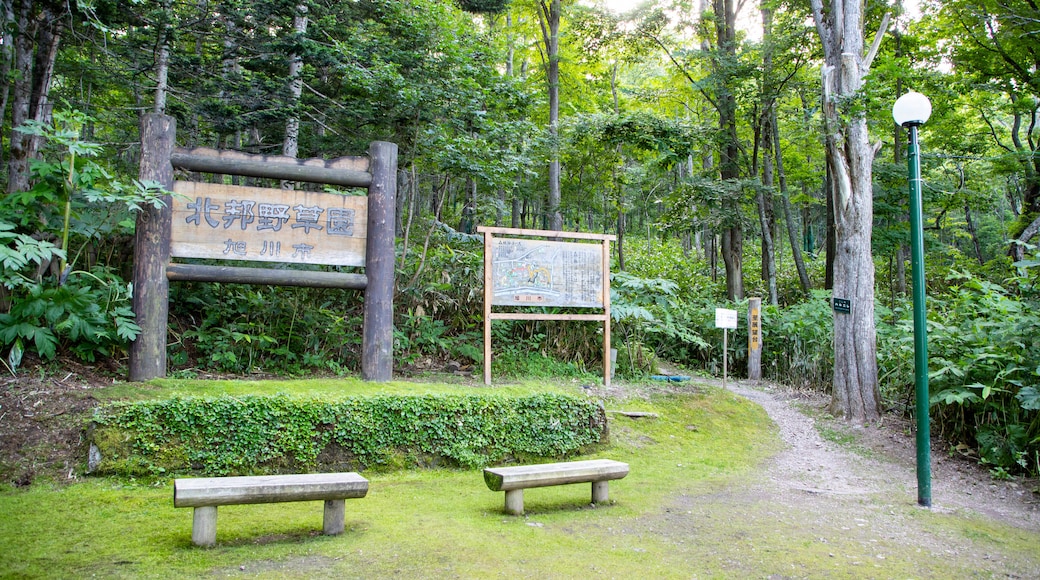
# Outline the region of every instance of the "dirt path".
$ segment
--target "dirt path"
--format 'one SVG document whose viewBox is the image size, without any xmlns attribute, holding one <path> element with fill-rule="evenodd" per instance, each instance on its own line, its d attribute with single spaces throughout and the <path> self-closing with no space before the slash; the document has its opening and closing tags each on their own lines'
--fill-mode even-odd
<svg viewBox="0 0 1040 580">
<path fill-rule="evenodd" d="M 908 424 L 891 425 L 895 419 L 886 417 L 890 424 L 880 428 L 850 426 L 832 419 L 812 419 L 797 407 L 821 410 L 827 403 L 822 397 L 801 395 L 797 397 L 771 386 L 756 388 L 746 383 L 729 384 L 729 390 L 761 405 L 777 425 L 788 449 L 775 458 L 770 477 L 779 487 L 822 495 L 860 494 L 871 492 L 891 496 L 894 501 L 917 501 L 916 447 Z M 1029 530 L 1040 532 L 1040 495 L 1033 493 L 1029 484 L 993 481 L 983 469 L 960 458 L 949 458 L 944 453 L 932 450 L 932 511 L 940 513 L 981 514 Z M 848 447 L 822 439 L 817 423 L 825 429 L 840 431 L 854 442 Z"/>
<path fill-rule="evenodd" d="M 932 509 L 918 507 L 914 441 L 905 425 L 893 424 L 858 428 L 824 417 L 825 400 L 817 395 L 796 394 L 765 385 L 737 382 L 728 389 L 761 405 L 778 427 L 786 449 L 768 461 L 756 479 L 729 483 L 707 494 L 695 493 L 681 496 L 660 520 L 646 524 L 682 544 L 692 538 L 701 548 L 689 549 L 708 573 L 777 577 L 1039 578 L 1040 571 L 1040 496 L 1030 490 L 1036 483 L 994 482 L 986 472 L 967 462 L 932 453 Z M 836 434 L 826 439 L 819 432 Z"/>
</svg>

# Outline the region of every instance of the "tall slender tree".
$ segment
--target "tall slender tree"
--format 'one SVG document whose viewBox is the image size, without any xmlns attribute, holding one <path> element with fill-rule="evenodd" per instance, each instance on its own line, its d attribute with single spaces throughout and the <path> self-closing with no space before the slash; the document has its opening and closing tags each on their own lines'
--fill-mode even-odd
<svg viewBox="0 0 1040 580">
<path fill-rule="evenodd" d="M 544 49 L 543 64 L 545 68 L 549 106 L 549 115 L 548 130 L 551 150 L 548 171 L 548 191 L 546 211 L 549 230 L 562 231 L 562 215 L 560 211 L 561 192 L 560 187 L 560 175 L 561 169 L 558 142 L 560 69 L 559 40 L 561 13 L 560 0 L 539 0 L 538 11 Z"/>
<path fill-rule="evenodd" d="M 719 175 L 722 180 L 734 183 L 740 178 L 739 154 L 740 146 L 737 129 L 736 68 L 737 61 L 736 20 L 738 4 L 735 0 L 713 0 L 716 37 L 716 56 L 714 60 L 715 90 L 715 101 L 719 116 L 720 142 Z M 743 240 L 743 229 L 740 219 L 734 219 L 722 232 L 722 254 L 725 265 L 727 295 L 731 301 L 744 298 L 744 289 L 742 268 Z M 739 215 L 739 201 L 731 197 L 726 203 L 731 205 L 729 214 Z"/>
<path fill-rule="evenodd" d="M 11 84 L 11 128 L 17 128 L 27 121 L 48 122 L 51 113 L 49 96 L 58 49 L 66 24 L 64 20 L 68 15 L 65 4 L 60 2 L 25 0 L 16 0 L 4 6 L 5 21 L 9 15 L 10 36 L 8 30 L 3 31 L 5 42 L 13 36 L 12 50 L 5 50 L 3 54 L 11 59 L 5 66 L 13 80 Z M 12 131 L 9 137 L 7 192 L 23 191 L 29 189 L 29 172 L 30 160 L 36 157 L 39 139 L 33 135 Z"/>
<path fill-rule="evenodd" d="M 833 297 L 851 301 L 849 313 L 834 311 L 834 368 L 832 410 L 851 420 L 862 423 L 875 420 L 880 416 L 874 298 L 874 269 L 871 245 L 873 212 L 872 201 L 872 164 L 875 152 L 870 142 L 865 112 L 860 101 L 860 94 L 882 35 L 878 34 L 869 51 L 864 51 L 864 0 L 811 0 L 812 11 L 825 56 L 822 72 L 822 98 L 827 164 L 830 171 L 835 238 Z"/>
</svg>

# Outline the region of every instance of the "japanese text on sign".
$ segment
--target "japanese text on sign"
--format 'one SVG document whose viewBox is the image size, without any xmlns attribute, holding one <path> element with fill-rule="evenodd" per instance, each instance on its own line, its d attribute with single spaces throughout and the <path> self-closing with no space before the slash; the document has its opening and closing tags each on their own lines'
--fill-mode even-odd
<svg viewBox="0 0 1040 580">
<path fill-rule="evenodd" d="M 749 316 L 749 349 L 753 351 L 760 349 L 760 337 L 761 333 L 760 322 L 761 318 L 759 308 L 751 308 Z"/>
<path fill-rule="evenodd" d="M 363 266 L 367 228 L 367 197 L 178 181 L 175 185 L 171 237 L 171 255 L 175 257 L 207 258 L 355 266 Z"/>
<path fill-rule="evenodd" d="M 716 308 L 715 313 L 715 324 L 716 328 L 733 329 L 737 327 L 737 310 Z"/>
</svg>

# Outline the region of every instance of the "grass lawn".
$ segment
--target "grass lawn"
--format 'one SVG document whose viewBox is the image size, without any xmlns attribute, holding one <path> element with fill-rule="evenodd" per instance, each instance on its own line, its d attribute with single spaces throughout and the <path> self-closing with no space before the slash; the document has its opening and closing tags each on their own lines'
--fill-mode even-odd
<svg viewBox="0 0 1040 580">
<path fill-rule="evenodd" d="M 502 576 L 579 577 L 599 575 L 622 577 L 673 575 L 684 568 L 685 555 L 668 539 L 638 531 L 643 517 L 662 513 L 670 500 L 682 493 L 708 489 L 750 469 L 778 446 L 767 415 L 758 407 L 717 388 L 687 386 L 674 393 L 603 401 L 607 408 L 654 412 L 658 418 L 632 418 L 610 413 L 611 445 L 590 458 L 606 457 L 630 463 L 630 476 L 610 483 L 611 505 L 591 507 L 588 483 L 526 490 L 524 517 L 503 514 L 504 494 L 488 491 L 479 470 L 446 470 L 363 473 L 371 481 L 368 497 L 346 501 L 346 533 L 335 537 L 321 536 L 321 501 L 219 507 L 216 548 L 202 549 L 190 544 L 192 510 L 172 507 L 172 479 L 150 481 L 84 477 L 72 485 L 38 483 L 25 489 L 0 488 L 0 577 L 188 577 L 229 574 L 270 577 Z M 394 392 L 452 392 L 474 388 L 440 384 L 391 383 L 379 386 L 351 381 L 233 382 L 211 381 L 204 383 L 205 394 L 277 392 L 317 395 L 355 395 Z M 98 397 L 116 399 L 167 396 L 174 393 L 201 394 L 199 381 L 162 381 L 145 387 L 113 386 Z M 527 385 L 500 387 L 520 393 L 548 389 L 580 390 L 580 386 Z"/>
</svg>

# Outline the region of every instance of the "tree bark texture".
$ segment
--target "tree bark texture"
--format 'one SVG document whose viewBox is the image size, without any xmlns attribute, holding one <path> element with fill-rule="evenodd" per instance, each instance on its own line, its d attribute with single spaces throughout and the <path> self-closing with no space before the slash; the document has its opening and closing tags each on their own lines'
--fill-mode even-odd
<svg viewBox="0 0 1040 580">
<path fill-rule="evenodd" d="M 137 217 L 135 236 L 132 306 L 141 332 L 131 344 L 129 351 L 129 381 L 142 381 L 164 377 L 166 373 L 166 343 L 169 285 L 166 270 L 169 260 L 172 197 L 166 194 L 162 208 L 145 205 Z M 155 114 L 145 114 L 141 120 L 141 137 L 142 149 L 139 172 L 139 179 L 157 181 L 167 190 L 172 190 L 174 178 L 170 158 L 176 141 L 176 123 L 173 117 Z"/>
<path fill-rule="evenodd" d="M 392 379 L 393 361 L 393 305 L 395 266 L 394 216 L 397 179 L 397 162 L 398 148 L 396 144 L 387 142 L 373 142 L 370 147 L 372 181 L 368 193 L 368 237 L 366 241 L 366 274 L 368 278 L 364 300 L 364 322 L 362 346 L 362 376 L 363 380 L 384 382 Z"/>
<path fill-rule="evenodd" d="M 827 164 L 830 171 L 835 234 L 833 297 L 850 300 L 850 313 L 834 312 L 834 375 L 832 411 L 858 423 L 873 421 L 880 417 L 874 303 L 874 269 L 871 251 L 872 207 L 872 166 L 874 151 L 870 143 L 865 114 L 855 106 L 870 66 L 870 55 L 864 54 L 862 1 L 856 0 L 849 2 L 831 1 L 825 11 L 822 0 L 811 0 L 816 26 L 824 47 L 825 63 L 823 70 L 823 104 Z"/>
<path fill-rule="evenodd" d="M 780 190 L 780 198 L 793 258 L 799 277 L 800 287 L 807 296 L 811 289 L 811 283 L 808 277 L 796 224 L 792 216 L 788 194 L 788 189 L 779 134 L 778 124 L 776 120 L 776 112 L 775 107 L 772 111 L 773 123 L 774 154 L 776 159 L 776 169 Z"/>
<path fill-rule="evenodd" d="M 59 14 L 52 11 L 50 6 L 30 0 L 15 0 L 13 14 L 15 30 L 13 37 L 13 63 L 10 71 L 13 75 L 11 105 L 11 128 L 17 128 L 29 120 L 47 122 L 51 113 L 48 98 L 63 25 Z M 39 142 L 37 137 L 12 130 L 10 137 L 10 155 L 8 161 L 8 193 L 29 190 L 29 163 L 36 155 Z"/>
<path fill-rule="evenodd" d="M 303 64 L 302 50 L 297 43 L 295 48 L 289 59 L 288 75 L 289 91 L 291 98 L 290 104 L 294 107 L 299 107 L 302 94 L 303 81 L 302 77 Z M 300 117 L 298 112 L 294 112 L 287 118 L 282 153 L 285 157 L 298 158 L 299 145 Z M 293 22 L 293 30 L 295 37 L 295 43 L 301 42 L 307 31 L 308 23 L 308 9 L 306 5 L 300 4 L 295 7 Z M 295 185 L 292 181 L 283 181 L 281 185 L 282 189 L 294 189 Z"/>
<path fill-rule="evenodd" d="M 774 239 L 772 229 L 773 222 L 769 211 L 772 207 L 772 194 L 775 176 L 773 163 L 772 134 L 776 129 L 772 124 L 771 116 L 767 111 L 763 125 L 761 138 L 763 147 L 762 172 L 762 187 L 758 188 L 756 199 L 762 236 L 762 263 L 764 279 L 767 283 L 769 296 L 769 304 L 778 305 L 778 298 Z"/>
<path fill-rule="evenodd" d="M 562 215 L 560 211 L 561 192 L 560 187 L 560 174 L 561 170 L 557 140 L 559 112 L 559 35 L 561 8 L 559 0 L 541 1 L 539 3 L 539 15 L 545 53 L 544 57 L 546 72 L 549 107 L 549 133 L 552 151 L 548 171 L 548 182 L 547 213 L 548 229 L 558 231 L 562 230 Z"/>
<path fill-rule="evenodd" d="M 714 0 L 717 52 L 714 65 L 716 78 L 716 99 L 722 143 L 720 149 L 720 178 L 724 181 L 735 181 L 740 178 L 739 165 L 739 143 L 737 131 L 737 104 L 734 90 L 735 82 L 731 63 L 736 62 L 736 11 L 735 0 Z M 744 296 L 742 269 L 742 228 L 739 222 L 727 226 L 723 233 L 722 253 L 726 269 L 727 296 L 731 300 L 741 300 Z M 739 203 L 736 199 L 725 202 L 730 205 L 728 213 L 738 216 L 740 211 Z"/>
</svg>

